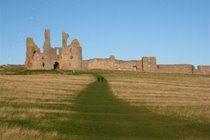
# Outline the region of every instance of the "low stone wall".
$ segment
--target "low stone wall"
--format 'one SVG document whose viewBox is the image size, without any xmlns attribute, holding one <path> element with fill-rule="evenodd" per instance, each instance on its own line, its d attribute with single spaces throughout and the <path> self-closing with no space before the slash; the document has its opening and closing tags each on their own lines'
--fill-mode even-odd
<svg viewBox="0 0 210 140">
<path fill-rule="evenodd" d="M 84 60 L 83 63 L 84 63 L 83 65 L 84 69 L 98 69 L 109 70 L 113 70 L 117 69 L 117 67 L 115 61 L 116 60 L 104 59 L 92 59 L 88 60 Z"/>
<path fill-rule="evenodd" d="M 107 58 L 105 59 L 96 59 L 84 60 L 83 63 L 83 69 L 88 69 L 86 70 L 95 69 L 110 70 L 114 70 L 131 71 L 140 71 L 141 73 L 142 69 L 142 61 L 134 60 L 129 61 L 117 60 L 113 58 Z"/>
<path fill-rule="evenodd" d="M 196 70 L 194 67 L 193 72 L 195 74 L 199 74 L 210 75 L 210 65 L 199 65 Z"/>
<path fill-rule="evenodd" d="M 160 73 L 178 73 L 189 74 L 193 74 L 193 65 L 185 64 L 175 64 L 173 65 L 157 65 L 157 72 Z"/>
<path fill-rule="evenodd" d="M 189 64 L 170 64 L 160 65 L 156 65 L 156 61 L 155 57 L 143 57 L 143 59 L 141 60 L 133 60 L 127 61 L 115 59 L 114 57 L 109 57 L 111 58 L 98 58 L 87 60 L 83 60 L 82 64 L 83 70 L 91 70 L 95 69 L 102 70 L 111 70 L 130 71 L 146 72 L 165 73 L 171 73 L 190 74 L 203 74 L 210 75 L 210 66 L 202 65 L 204 66 L 198 66 L 197 70 L 193 65 Z"/>
<path fill-rule="evenodd" d="M 140 59 L 139 61 L 135 60 L 126 61 L 118 60 L 117 62 L 118 66 L 118 70 L 131 71 L 137 71 L 142 72 L 142 62 Z"/>
</svg>

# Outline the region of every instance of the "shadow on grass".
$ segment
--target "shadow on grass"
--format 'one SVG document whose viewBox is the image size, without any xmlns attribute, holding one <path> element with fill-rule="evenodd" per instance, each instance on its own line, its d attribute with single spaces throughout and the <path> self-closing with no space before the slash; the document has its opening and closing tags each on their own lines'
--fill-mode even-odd
<svg viewBox="0 0 210 140">
<path fill-rule="evenodd" d="M 182 139 L 187 137 L 202 138 L 210 138 L 210 124 L 202 124 L 191 121 L 180 120 L 174 117 L 164 116 L 152 113 L 143 106 L 141 107 L 135 107 L 131 106 L 127 103 L 120 100 L 114 97 L 110 88 L 107 81 L 101 82 L 95 82 L 89 85 L 86 89 L 81 92 L 73 102 L 74 102 L 73 106 L 66 108 L 72 111 L 77 112 L 72 114 L 52 113 L 47 114 L 40 120 L 33 119 L 27 120 L 11 120 L 1 121 L 1 123 L 13 124 L 31 128 L 39 129 L 43 131 L 57 131 L 58 133 L 67 137 L 67 139 L 73 137 L 76 139 L 91 139 L 89 140 L 98 139 L 134 139 L 139 140 L 150 139 L 154 140 L 159 139 L 164 139 L 168 140 L 175 139 Z"/>
<path fill-rule="evenodd" d="M 173 117 L 168 117 L 155 114 L 151 112 L 144 107 L 133 107 L 125 102 L 119 100 L 114 97 L 107 82 L 106 81 L 102 82 L 97 82 L 93 83 L 87 88 L 79 94 L 72 109 L 78 113 L 72 115 L 72 121 L 66 122 L 61 123 L 58 128 L 60 133 L 70 134 L 84 136 L 88 139 L 88 137 L 91 139 L 97 138 L 122 139 L 181 139 L 187 137 L 206 137 L 210 138 L 210 125 L 200 124 L 190 121 L 185 121 L 177 119 Z"/>
</svg>

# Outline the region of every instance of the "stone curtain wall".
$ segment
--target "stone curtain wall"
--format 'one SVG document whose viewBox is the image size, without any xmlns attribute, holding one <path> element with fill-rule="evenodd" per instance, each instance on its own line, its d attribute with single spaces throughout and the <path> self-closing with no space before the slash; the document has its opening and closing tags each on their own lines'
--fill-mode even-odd
<svg viewBox="0 0 210 140">
<path fill-rule="evenodd" d="M 193 74 L 193 65 L 183 64 L 176 64 L 178 65 L 174 64 L 176 65 L 158 65 L 157 68 L 157 72 L 160 73 L 178 73 L 189 74 Z"/>
<path fill-rule="evenodd" d="M 210 75 L 210 66 L 205 65 L 201 65 L 196 68 L 198 69 L 194 68 L 193 70 L 193 73 L 196 74 L 206 74 Z"/>
<path fill-rule="evenodd" d="M 84 60 L 83 62 L 83 66 L 84 70 L 98 69 L 105 70 L 114 70 L 131 71 L 140 71 L 141 73 L 142 69 L 142 61 L 134 60 L 129 61 L 117 60 L 115 58 L 111 57 L 109 58 L 101 59 L 97 58 L 99 59 L 94 58 L 96 59 Z"/>
<path fill-rule="evenodd" d="M 201 66 L 198 66 L 197 70 L 193 65 L 187 64 L 178 64 L 172 65 L 166 64 L 168 65 L 157 65 L 157 72 L 160 73 L 174 73 L 189 74 L 199 74 L 210 75 L 210 66 L 205 65 Z"/>
<path fill-rule="evenodd" d="M 200 71 L 200 74 L 210 74 L 210 66 L 198 66 L 198 70 Z"/>
</svg>

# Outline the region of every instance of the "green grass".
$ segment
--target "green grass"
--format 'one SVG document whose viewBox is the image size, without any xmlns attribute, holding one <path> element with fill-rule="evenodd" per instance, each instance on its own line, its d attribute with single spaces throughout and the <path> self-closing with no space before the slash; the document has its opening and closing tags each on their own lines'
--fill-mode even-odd
<svg viewBox="0 0 210 140">
<path fill-rule="evenodd" d="M 99 138 L 99 137 L 103 138 L 124 139 L 179 139 L 192 136 L 197 137 L 206 137 L 210 138 L 210 125 L 195 123 L 197 122 L 179 120 L 173 117 L 168 117 L 155 114 L 149 111 L 144 107 L 133 107 L 125 102 L 116 99 L 113 95 L 107 82 L 100 83 L 96 82 L 92 84 L 77 97 L 76 104 L 73 109 L 79 113 L 72 118 L 78 123 L 75 123 L 74 132 L 77 135 L 83 135 L 87 138 L 93 139 L 93 137 Z M 67 133 L 71 132 L 72 127 L 68 132 L 68 126 L 61 132 Z"/>
<path fill-rule="evenodd" d="M 198 123 L 199 122 L 181 120 L 173 116 L 169 116 L 159 115 L 151 112 L 144 106 L 137 107 L 131 106 L 126 102 L 118 99 L 114 97 L 112 92 L 107 81 L 102 82 L 95 82 L 89 85 L 85 90 L 81 91 L 79 95 L 73 101 L 74 104 L 70 106 L 68 105 L 50 105 L 44 106 L 36 104 L 31 104 L 21 105 L 20 107 L 26 106 L 36 106 L 43 108 L 66 110 L 74 111 L 75 113 L 71 114 L 55 113 L 47 113 L 39 120 L 35 118 L 26 119 L 0 120 L 0 125 L 4 125 L 19 126 L 23 127 L 36 129 L 40 130 L 44 132 L 52 131 L 56 131 L 67 139 L 101 140 L 114 139 L 119 140 L 123 139 L 128 140 L 172 140 L 183 139 L 187 137 L 198 138 L 203 138 L 210 139 L 210 124 Z M 164 77 L 169 75 L 158 75 L 152 74 L 148 75 L 145 73 L 137 76 L 147 76 L 151 77 L 156 76 L 160 76 Z M 90 71 L 86 72 L 76 72 L 79 73 L 88 74 L 99 75 L 96 71 Z M 135 77 L 135 73 L 133 74 L 126 72 L 120 72 L 117 76 L 127 73 L 125 74 Z M 29 74 L 40 73 L 50 72 L 48 71 L 30 71 Z M 112 76 L 114 72 L 112 73 L 104 71 L 103 74 L 105 75 Z M 18 105 L 14 104 L 8 104 L 8 106 L 14 106 L 18 107 Z M 63 120 L 60 118 L 65 118 L 68 120 Z M 53 73 L 57 71 L 52 71 Z"/>
<path fill-rule="evenodd" d="M 74 75 L 85 74 L 98 75 L 99 73 L 105 76 L 114 77 L 118 77 L 124 75 L 128 76 L 132 78 L 142 78 L 149 77 L 157 79 L 161 77 L 161 78 L 165 78 L 167 79 L 170 77 L 175 77 L 176 75 L 179 77 L 182 75 L 182 77 L 209 77 L 210 79 L 210 75 L 204 75 L 190 74 L 176 74 L 170 73 L 172 74 L 160 73 L 146 73 L 135 71 L 137 72 L 131 71 L 133 72 L 129 71 L 109 70 L 77 70 L 73 72 L 72 70 L 34 70 L 27 70 L 22 64 L 21 66 L 9 67 L 5 67 L 1 72 L 0 70 L 0 74 L 15 75 L 22 75 L 41 74 L 59 74 Z"/>
<path fill-rule="evenodd" d="M 1 123 L 8 123 L 11 125 L 16 125 L 26 127 L 39 129 L 43 131 L 56 131 L 60 134 L 66 136 L 66 138 L 85 139 L 91 139 L 89 140 L 98 139 L 140 139 L 144 140 L 151 139 L 166 139 L 164 140 L 173 139 L 181 139 L 192 136 L 196 138 L 201 137 L 210 138 L 210 124 L 205 124 L 197 123 L 192 121 L 188 121 L 180 120 L 174 117 L 164 116 L 158 115 L 153 113 L 148 110 L 143 106 L 139 107 L 135 107 L 131 106 L 125 102 L 119 100 L 114 97 L 107 82 L 106 81 L 102 82 L 95 82 L 90 85 L 78 95 L 78 96 L 74 101 L 74 105 L 68 108 L 76 112 L 76 113 L 69 115 L 70 114 L 48 113 L 42 119 L 46 121 L 44 122 L 37 120 L 13 120 L 1 121 Z M 63 117 L 69 118 L 69 120 L 59 120 Z"/>
</svg>

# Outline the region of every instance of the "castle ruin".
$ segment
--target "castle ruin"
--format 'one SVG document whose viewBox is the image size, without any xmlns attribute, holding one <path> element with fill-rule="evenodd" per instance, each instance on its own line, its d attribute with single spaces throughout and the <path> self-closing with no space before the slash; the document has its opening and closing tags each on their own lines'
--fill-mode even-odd
<svg viewBox="0 0 210 140">
<path fill-rule="evenodd" d="M 52 49 L 50 42 L 50 30 L 46 29 L 44 33 L 45 41 L 43 47 L 44 50 L 42 54 L 39 49 L 33 40 L 33 38 L 29 37 L 26 40 L 26 56 L 25 67 L 28 69 L 50 69 L 73 70 L 89 70 L 93 69 L 110 70 L 133 71 L 145 72 L 168 73 L 172 73 L 195 74 L 210 74 L 210 66 L 205 65 L 199 66 L 198 65 L 197 70 L 193 65 L 189 64 L 165 65 L 160 65 L 156 63 L 156 57 L 144 57 L 140 60 L 129 60 L 131 61 L 117 60 L 114 56 L 110 56 L 110 58 L 104 59 L 100 58 L 96 58 L 88 60 L 82 60 L 82 49 L 78 40 L 74 39 L 68 46 L 67 42 L 70 34 L 63 32 L 62 35 L 62 47 L 60 48 L 56 47 Z"/>
<path fill-rule="evenodd" d="M 53 69 L 72 70 L 81 70 L 82 68 L 82 49 L 78 40 L 76 39 L 72 41 L 70 45 L 67 45 L 67 40 L 69 36 L 68 33 L 63 32 L 62 35 L 62 47 L 60 48 L 52 48 L 50 42 L 50 30 L 46 29 L 44 33 L 45 39 L 45 40 L 43 47 L 44 51 L 45 52 L 41 53 L 40 50 L 34 42 L 32 38 L 27 38 L 26 43 L 27 51 L 26 56 L 26 60 L 25 65 L 27 69 Z"/>
</svg>

